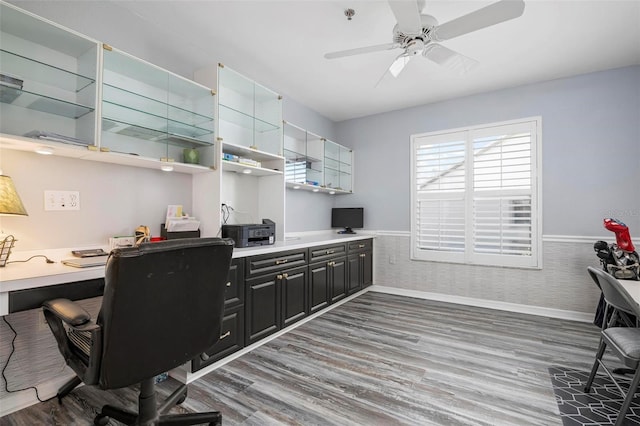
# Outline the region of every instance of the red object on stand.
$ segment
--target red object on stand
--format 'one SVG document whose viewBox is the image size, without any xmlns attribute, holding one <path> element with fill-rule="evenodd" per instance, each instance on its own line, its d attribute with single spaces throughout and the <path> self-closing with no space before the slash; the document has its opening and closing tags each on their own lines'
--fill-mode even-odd
<svg viewBox="0 0 640 426">
<path fill-rule="evenodd" d="M 618 247 L 622 250 L 629 252 L 634 252 L 635 248 L 631 240 L 628 227 L 624 223 L 612 218 L 605 218 L 604 221 L 604 227 L 609 230 L 615 233 L 616 237 L 616 243 Z"/>
</svg>

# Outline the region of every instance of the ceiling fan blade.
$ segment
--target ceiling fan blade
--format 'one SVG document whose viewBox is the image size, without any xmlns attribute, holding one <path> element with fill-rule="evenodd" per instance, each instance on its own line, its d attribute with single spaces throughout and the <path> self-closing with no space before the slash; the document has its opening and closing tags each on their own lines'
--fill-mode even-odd
<svg viewBox="0 0 640 426">
<path fill-rule="evenodd" d="M 377 45 L 365 47 L 357 48 L 334 52 L 328 53 L 323 56 L 327 59 L 331 59 L 361 54 L 380 51 L 386 50 L 390 50 L 394 48 L 400 47 L 400 45 L 396 43 L 387 43 L 385 44 Z"/>
<path fill-rule="evenodd" d="M 430 43 L 425 48 L 423 51 L 423 56 L 440 65 L 444 66 L 461 74 L 466 73 L 478 65 L 478 61 L 458 53 L 448 48 L 438 44 Z"/>
<path fill-rule="evenodd" d="M 413 55 L 408 55 L 405 53 L 403 53 L 397 57 L 387 70 L 396 79 L 411 59 Z"/>
<path fill-rule="evenodd" d="M 389 0 L 389 4 L 398 24 L 398 30 L 407 35 L 416 35 L 422 33 L 422 26 L 420 14 L 420 10 L 418 8 L 418 4 L 416 0 Z"/>
<path fill-rule="evenodd" d="M 523 0 L 502 0 L 490 5 L 445 23 L 434 28 L 430 33 L 432 41 L 442 41 L 450 39 L 484 28 L 506 21 L 516 18 L 522 15 L 525 5 Z"/>
<path fill-rule="evenodd" d="M 398 56 L 384 73 L 375 85 L 377 88 L 387 75 L 391 75 L 396 79 L 413 56 L 414 55 L 408 55 L 404 52 Z"/>
</svg>

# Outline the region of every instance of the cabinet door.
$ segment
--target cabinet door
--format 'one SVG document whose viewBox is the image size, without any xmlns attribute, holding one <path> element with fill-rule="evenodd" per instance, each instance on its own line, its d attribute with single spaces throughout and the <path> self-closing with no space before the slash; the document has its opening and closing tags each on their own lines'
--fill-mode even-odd
<svg viewBox="0 0 640 426">
<path fill-rule="evenodd" d="M 225 309 L 235 306 L 244 304 L 244 258 L 237 258 L 232 260 L 226 285 L 225 296 Z"/>
<path fill-rule="evenodd" d="M 138 156 L 162 160 L 165 166 L 172 166 L 176 163 L 199 164 L 208 167 L 215 166 L 214 132 L 215 128 L 214 114 L 215 100 L 212 90 L 155 66 L 121 51 L 105 45 L 103 51 L 102 120 L 101 148 L 120 153 L 132 153 Z"/>
<path fill-rule="evenodd" d="M 307 313 L 307 268 L 303 267 L 288 271 L 278 275 L 281 283 L 283 328 L 305 317 Z"/>
<path fill-rule="evenodd" d="M 369 251 L 361 254 L 361 259 L 362 271 L 361 269 L 362 280 L 361 284 L 362 288 L 370 286 L 372 283 L 373 264 L 372 257 L 373 252 Z"/>
<path fill-rule="evenodd" d="M 347 270 L 345 258 L 332 260 L 329 270 L 331 289 L 331 299 L 332 303 L 338 301 L 346 296 L 347 288 Z"/>
<path fill-rule="evenodd" d="M 347 260 L 348 264 L 348 293 L 351 294 L 361 289 L 361 258 L 360 254 L 349 255 Z"/>
<path fill-rule="evenodd" d="M 252 279 L 246 281 L 245 304 L 246 315 L 245 332 L 245 344 L 248 345 L 279 330 L 281 308 L 280 287 L 279 283 L 275 275 L 270 275 L 265 277 L 260 277 Z"/>
<path fill-rule="evenodd" d="M 96 144 L 97 70 L 99 46 L 96 42 L 48 21 L 43 20 L 4 2 L 0 2 L 0 73 L 3 81 L 0 85 L 0 133 L 31 137 L 36 144 L 40 139 L 45 146 L 55 146 L 58 152 L 80 146 L 85 148 Z"/>
<path fill-rule="evenodd" d="M 328 268 L 329 270 L 328 261 L 309 266 L 309 298 L 310 304 L 309 313 L 313 313 L 324 308 L 329 305 L 330 295 L 329 277 Z"/>
<path fill-rule="evenodd" d="M 235 352 L 244 347 L 244 310 L 242 306 L 231 309 L 225 313 L 223 320 L 221 331 L 221 336 L 220 340 L 204 353 L 192 361 L 192 371 L 194 372 L 223 358 Z"/>
</svg>

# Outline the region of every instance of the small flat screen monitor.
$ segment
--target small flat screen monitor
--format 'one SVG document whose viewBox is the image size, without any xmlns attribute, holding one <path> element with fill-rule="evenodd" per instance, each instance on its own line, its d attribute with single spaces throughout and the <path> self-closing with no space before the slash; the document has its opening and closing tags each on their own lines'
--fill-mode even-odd
<svg viewBox="0 0 640 426">
<path fill-rule="evenodd" d="M 332 228 L 345 228 L 337 233 L 342 234 L 356 234 L 353 230 L 355 228 L 363 228 L 363 208 L 332 208 L 331 225 Z"/>
</svg>

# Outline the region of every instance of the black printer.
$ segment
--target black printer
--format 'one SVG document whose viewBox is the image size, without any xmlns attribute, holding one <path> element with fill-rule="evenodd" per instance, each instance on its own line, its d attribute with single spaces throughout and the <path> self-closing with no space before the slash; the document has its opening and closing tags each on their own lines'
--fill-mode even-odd
<svg viewBox="0 0 640 426">
<path fill-rule="evenodd" d="M 274 244 L 275 240 L 275 223 L 268 219 L 263 219 L 261 224 L 244 224 L 222 225 L 222 237 L 233 239 L 237 248 L 258 246 Z"/>
</svg>

